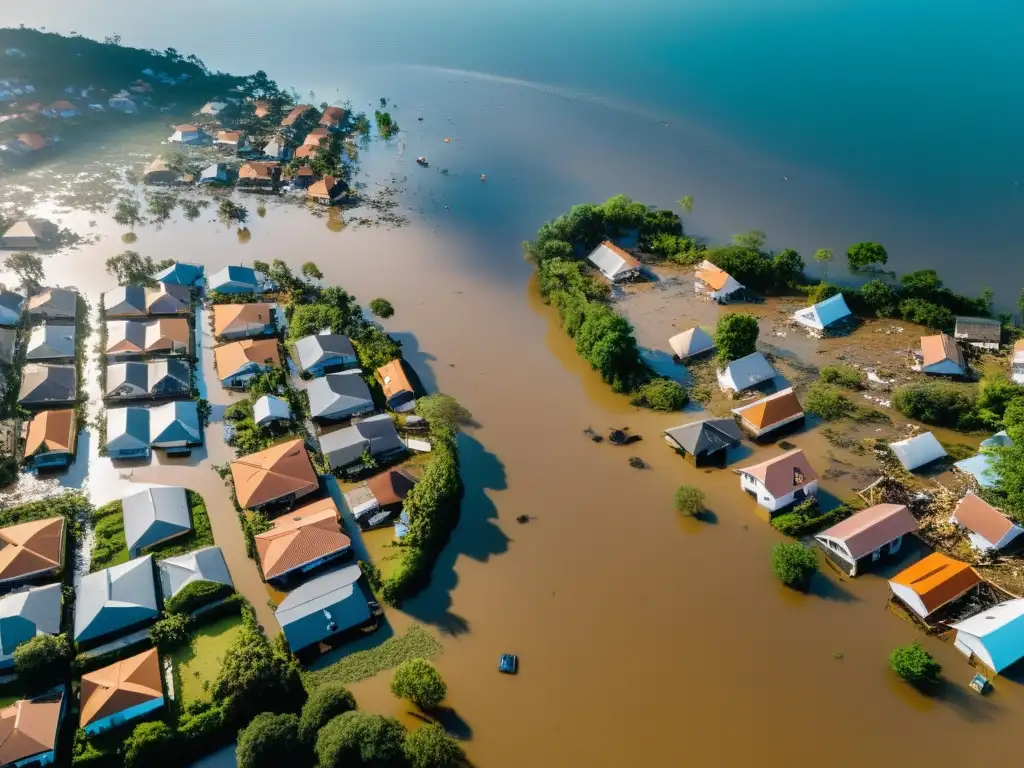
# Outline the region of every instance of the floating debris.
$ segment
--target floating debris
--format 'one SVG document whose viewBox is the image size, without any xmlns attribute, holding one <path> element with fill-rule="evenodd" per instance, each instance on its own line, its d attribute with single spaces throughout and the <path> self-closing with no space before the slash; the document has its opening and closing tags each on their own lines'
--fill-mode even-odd
<svg viewBox="0 0 1024 768">
<path fill-rule="evenodd" d="M 583 432 L 583 434 L 590 438 L 593 442 L 598 443 L 602 442 L 604 438 L 593 431 L 591 427 L 587 427 Z"/>
<path fill-rule="evenodd" d="M 415 162 L 423 167 L 429 167 L 429 164 L 425 157 L 426 156 L 419 156 Z"/>
<path fill-rule="evenodd" d="M 530 522 L 531 518 L 530 515 L 522 514 L 516 517 L 516 522 L 520 524 L 525 524 Z"/>
<path fill-rule="evenodd" d="M 646 464 L 638 457 L 633 456 L 629 458 L 628 462 L 630 466 L 636 469 L 642 469 L 646 468 Z"/>
<path fill-rule="evenodd" d="M 611 429 L 608 438 L 611 443 L 617 445 L 628 445 L 642 440 L 642 436 L 636 435 L 630 435 L 628 426 L 621 429 Z"/>
</svg>

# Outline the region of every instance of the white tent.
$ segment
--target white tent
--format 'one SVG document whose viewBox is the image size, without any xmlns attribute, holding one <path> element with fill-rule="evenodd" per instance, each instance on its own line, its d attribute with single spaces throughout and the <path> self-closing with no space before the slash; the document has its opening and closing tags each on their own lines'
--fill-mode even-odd
<svg viewBox="0 0 1024 768">
<path fill-rule="evenodd" d="M 698 327 L 694 327 L 670 338 L 668 343 L 676 356 L 682 360 L 714 349 L 714 341 L 705 331 Z"/>
<path fill-rule="evenodd" d="M 1014 599 L 997 605 L 952 626 L 956 631 L 955 647 L 969 657 L 973 655 L 997 673 L 1010 666 L 1024 656 L 1024 599 Z"/>
<path fill-rule="evenodd" d="M 608 279 L 613 282 L 617 282 L 635 277 L 640 273 L 640 263 L 631 255 L 609 241 L 605 241 L 597 246 L 586 258 Z"/>
<path fill-rule="evenodd" d="M 823 301 L 798 311 L 791 316 L 794 321 L 811 329 L 821 331 L 851 316 L 852 314 L 846 304 L 843 295 L 839 293 Z"/>
<path fill-rule="evenodd" d="M 756 352 L 732 362 L 723 370 L 716 371 L 719 385 L 723 391 L 731 391 L 740 392 L 772 379 L 776 374 L 776 372 L 762 353 Z"/>
<path fill-rule="evenodd" d="M 912 471 L 946 456 L 946 452 L 932 432 L 925 432 L 910 438 L 889 444 L 891 448 L 905 469 Z"/>
</svg>

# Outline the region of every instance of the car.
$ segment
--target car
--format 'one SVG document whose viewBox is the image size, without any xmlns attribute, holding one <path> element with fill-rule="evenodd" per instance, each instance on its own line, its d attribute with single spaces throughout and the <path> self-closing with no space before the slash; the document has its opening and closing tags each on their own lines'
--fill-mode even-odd
<svg viewBox="0 0 1024 768">
<path fill-rule="evenodd" d="M 518 669 L 518 657 L 513 654 L 501 654 L 499 661 L 499 671 L 506 674 L 516 674 Z"/>
</svg>

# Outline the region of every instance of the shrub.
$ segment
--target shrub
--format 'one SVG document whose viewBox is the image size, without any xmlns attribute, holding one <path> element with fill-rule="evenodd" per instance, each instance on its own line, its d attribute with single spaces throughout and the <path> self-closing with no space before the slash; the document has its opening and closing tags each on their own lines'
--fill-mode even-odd
<svg viewBox="0 0 1024 768">
<path fill-rule="evenodd" d="M 795 538 L 799 538 L 810 535 L 829 527 L 850 516 L 854 511 L 850 506 L 843 504 L 826 513 L 817 514 L 817 502 L 813 499 L 809 499 L 787 512 L 776 516 L 771 519 L 771 525 L 782 534 Z"/>
<path fill-rule="evenodd" d="M 406 699 L 424 709 L 432 709 L 437 707 L 446 695 L 447 687 L 436 668 L 426 659 L 418 658 L 402 662 L 396 669 L 391 684 L 391 691 L 395 696 Z"/>
<path fill-rule="evenodd" d="M 881 280 L 875 279 L 864 284 L 858 293 L 859 298 L 866 308 L 879 317 L 891 317 L 895 315 L 897 310 L 897 297 L 891 286 Z"/>
<path fill-rule="evenodd" d="M 832 421 L 845 418 L 854 414 L 856 407 L 847 396 L 833 386 L 816 381 L 810 388 L 804 399 L 804 412 L 817 416 L 826 421 Z"/>
<path fill-rule="evenodd" d="M 438 723 L 428 723 L 409 733 L 405 740 L 404 751 L 411 768 L 453 768 L 462 764 L 463 752 L 457 741 L 452 738 Z"/>
<path fill-rule="evenodd" d="M 932 329 L 945 331 L 952 330 L 955 324 L 955 315 L 948 309 L 928 301 L 916 298 L 910 298 L 901 302 L 899 307 L 901 316 L 906 320 Z"/>
<path fill-rule="evenodd" d="M 800 543 L 777 543 L 772 547 L 771 556 L 772 570 L 782 583 L 789 587 L 796 589 L 806 589 L 817 568 L 817 559 L 814 551 Z"/>
<path fill-rule="evenodd" d="M 370 309 L 373 314 L 379 317 L 386 319 L 392 317 L 394 314 L 394 310 L 393 306 L 388 300 L 381 298 L 374 298 L 369 304 Z"/>
<path fill-rule="evenodd" d="M 756 343 L 759 332 L 758 320 L 754 315 L 739 313 L 730 313 L 720 317 L 717 323 L 714 338 L 719 361 L 724 364 L 751 354 L 756 351 Z"/>
<path fill-rule="evenodd" d="M 72 649 L 65 634 L 57 635 L 40 634 L 17 646 L 13 654 L 15 670 L 26 691 L 46 689 L 66 679 L 69 674 Z"/>
<path fill-rule="evenodd" d="M 167 724 L 161 721 L 152 721 L 139 724 L 124 741 L 124 768 L 167 768 L 180 764 L 175 749 L 175 734 Z"/>
<path fill-rule="evenodd" d="M 203 580 L 197 580 L 187 584 L 176 594 L 164 602 L 165 611 L 169 614 L 190 614 L 201 606 L 226 596 L 232 592 L 231 586 L 224 584 Z"/>
<path fill-rule="evenodd" d="M 239 732 L 236 754 L 237 768 L 278 768 L 278 766 L 293 765 L 300 763 L 304 750 L 298 736 L 298 718 L 293 714 L 277 714 L 266 712 L 256 715 L 248 725 Z"/>
<path fill-rule="evenodd" d="M 310 695 L 302 710 L 298 728 L 299 738 L 310 747 L 314 745 L 318 732 L 332 719 L 346 712 L 356 710 L 356 702 L 350 691 L 342 685 L 335 683 L 328 683 L 315 689 Z"/>
<path fill-rule="evenodd" d="M 917 684 L 926 683 L 937 683 L 941 678 L 941 666 L 916 640 L 914 642 L 908 645 L 895 648 L 890 654 L 889 659 L 890 668 L 903 679 L 909 682 Z"/>
<path fill-rule="evenodd" d="M 977 428 L 978 420 L 975 411 L 975 395 L 971 389 L 948 382 L 929 381 L 909 384 L 896 388 L 893 394 L 893 407 L 903 415 L 931 425 L 948 427 L 966 430 Z"/>
<path fill-rule="evenodd" d="M 193 711 L 186 709 L 179 719 L 177 726 L 178 735 L 187 741 L 198 746 L 193 748 L 194 753 L 201 753 L 207 751 L 206 747 L 222 742 L 229 741 L 236 733 L 225 728 L 225 720 L 223 708 L 211 704 L 205 708 Z"/>
<path fill-rule="evenodd" d="M 809 301 L 813 304 L 819 303 L 840 293 L 839 287 L 831 283 L 821 282 L 806 287 L 805 289 Z"/>
<path fill-rule="evenodd" d="M 641 386 L 633 392 L 631 402 L 635 405 L 661 411 L 677 411 L 682 409 L 687 403 L 689 399 L 686 389 L 676 382 L 666 378 L 656 378 Z"/>
<path fill-rule="evenodd" d="M 416 413 L 426 419 L 432 430 L 453 434 L 473 423 L 473 415 L 454 398 L 448 395 L 438 393 L 419 398 L 416 402 Z"/>
<path fill-rule="evenodd" d="M 192 619 L 187 615 L 179 613 L 172 613 L 153 624 L 149 633 L 151 640 L 163 651 L 169 651 L 189 641 L 189 627 Z"/>
<path fill-rule="evenodd" d="M 356 710 L 344 713 L 328 722 L 319 732 L 316 742 L 316 753 L 318 760 L 318 768 L 350 768 L 361 765 L 385 768 L 399 764 L 404 755 L 405 728 L 396 720 Z"/>
<path fill-rule="evenodd" d="M 704 511 L 705 496 L 700 490 L 693 486 L 682 485 L 677 489 L 674 496 L 674 500 L 677 511 L 687 515 L 694 516 L 699 514 Z"/>
<path fill-rule="evenodd" d="M 825 383 L 840 386 L 849 389 L 858 390 L 863 388 L 864 384 L 864 377 L 861 371 L 854 366 L 841 364 L 822 367 L 820 374 L 820 380 Z"/>
</svg>

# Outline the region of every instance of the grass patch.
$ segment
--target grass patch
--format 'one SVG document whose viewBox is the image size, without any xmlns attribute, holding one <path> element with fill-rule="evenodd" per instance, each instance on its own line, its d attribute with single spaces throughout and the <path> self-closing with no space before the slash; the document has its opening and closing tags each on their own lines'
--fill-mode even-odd
<svg viewBox="0 0 1024 768">
<path fill-rule="evenodd" d="M 123 522 L 123 509 L 120 501 L 113 501 L 95 510 L 92 514 L 94 536 L 91 556 L 90 573 L 129 561 Z M 214 540 L 206 508 L 201 496 L 192 491 L 187 491 L 192 520 L 193 530 L 185 535 L 146 549 L 143 553 L 152 553 L 159 559 L 180 555 L 204 547 L 214 545 Z"/>
<path fill-rule="evenodd" d="M 194 701 L 212 701 L 208 688 L 217 676 L 228 649 L 241 631 L 243 624 L 241 615 L 230 615 L 202 627 L 193 632 L 190 644 L 180 647 L 169 654 L 175 669 L 175 682 L 179 686 L 178 699 L 181 705 L 185 706 Z"/>
<path fill-rule="evenodd" d="M 383 643 L 375 648 L 349 654 L 333 665 L 320 670 L 302 672 L 305 686 L 310 690 L 325 684 L 332 683 L 350 685 L 397 666 L 404 661 L 416 658 L 428 658 L 442 651 L 442 646 L 428 631 L 418 624 L 412 624 L 404 635 L 391 637 Z"/>
</svg>

